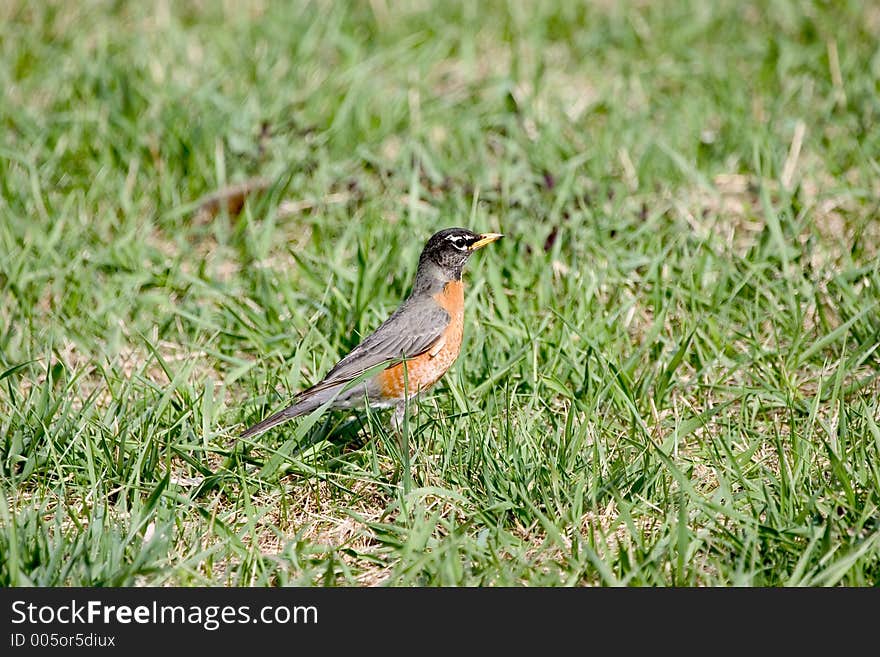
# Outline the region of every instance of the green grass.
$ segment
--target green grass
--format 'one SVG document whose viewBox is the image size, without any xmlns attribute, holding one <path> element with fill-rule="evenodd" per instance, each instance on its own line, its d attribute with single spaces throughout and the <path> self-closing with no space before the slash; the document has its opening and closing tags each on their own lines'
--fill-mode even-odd
<svg viewBox="0 0 880 657">
<path fill-rule="evenodd" d="M 0 7 L 0 577 L 1 585 L 363 585 L 877 585 L 880 581 L 880 49 L 880 12 L 874 2 L 793 2 L 463 3 L 20 2 Z M 411 409 L 404 450 L 380 413 L 333 414 L 292 422 L 250 442 L 236 441 L 237 433 L 316 380 L 394 308 L 408 291 L 420 248 L 431 232 L 452 225 L 504 232 L 507 238 L 478 254 L 469 265 L 463 356 L 438 387 Z M 201 197 L 256 176 L 270 183 L 238 212 L 198 213 Z"/>
</svg>

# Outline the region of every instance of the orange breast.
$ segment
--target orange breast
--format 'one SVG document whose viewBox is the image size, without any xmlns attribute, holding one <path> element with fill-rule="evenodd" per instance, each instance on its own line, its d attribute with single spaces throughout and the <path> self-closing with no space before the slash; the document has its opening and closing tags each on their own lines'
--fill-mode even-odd
<svg viewBox="0 0 880 657">
<path fill-rule="evenodd" d="M 463 286 L 462 281 L 451 281 L 445 285 L 442 291 L 434 296 L 436 302 L 450 314 L 450 321 L 442 336 L 423 354 L 388 368 L 378 375 L 379 384 L 385 396 L 393 398 L 403 398 L 405 387 L 407 398 L 431 386 L 443 376 L 459 355 L 463 334 L 463 313 L 464 309 Z"/>
</svg>

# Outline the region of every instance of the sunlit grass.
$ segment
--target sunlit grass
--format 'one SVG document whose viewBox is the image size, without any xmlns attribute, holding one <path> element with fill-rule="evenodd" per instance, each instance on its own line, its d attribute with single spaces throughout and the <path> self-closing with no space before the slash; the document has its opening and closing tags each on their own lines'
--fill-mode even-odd
<svg viewBox="0 0 880 657">
<path fill-rule="evenodd" d="M 880 305 L 880 179 L 879 12 L 869 3 L 679 3 L 473 3 L 403 4 L 384 14 L 381 3 L 206 3 L 186 9 L 171 3 L 6 3 L 0 11 L 0 121 L 0 583 L 7 585 L 315 584 L 468 585 L 876 585 L 880 579 Z M 440 386 L 411 408 L 405 450 L 381 413 L 329 414 L 292 422 L 248 442 L 237 434 L 317 379 L 391 312 L 407 293 L 420 249 L 433 231 L 456 224 L 507 235 L 468 264 L 464 352 Z M 240 208 L 198 209 L 205 196 L 258 177 L 262 182 Z"/>
</svg>

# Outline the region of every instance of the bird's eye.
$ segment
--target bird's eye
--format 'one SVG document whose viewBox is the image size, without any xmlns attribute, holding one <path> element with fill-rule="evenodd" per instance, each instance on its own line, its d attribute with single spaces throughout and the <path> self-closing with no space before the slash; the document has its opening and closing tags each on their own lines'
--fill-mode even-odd
<svg viewBox="0 0 880 657">
<path fill-rule="evenodd" d="M 456 249 L 464 251 L 467 250 L 468 237 L 461 235 L 450 235 L 445 238 L 450 241 Z"/>
</svg>

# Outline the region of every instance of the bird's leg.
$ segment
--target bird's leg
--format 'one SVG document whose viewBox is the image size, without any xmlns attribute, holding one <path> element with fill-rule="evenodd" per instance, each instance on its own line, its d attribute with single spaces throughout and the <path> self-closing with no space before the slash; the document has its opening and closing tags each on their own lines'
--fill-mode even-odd
<svg viewBox="0 0 880 657">
<path fill-rule="evenodd" d="M 406 410 L 406 403 L 401 400 L 395 407 L 390 419 L 389 424 L 393 432 L 397 435 L 399 439 L 403 436 L 405 414 Z"/>
<path fill-rule="evenodd" d="M 409 493 L 412 487 L 412 476 L 410 460 L 409 428 L 406 420 L 407 400 L 405 399 L 397 404 L 390 420 L 392 428 L 397 437 L 400 450 L 402 471 L 403 471 L 403 485 L 405 493 Z"/>
</svg>

